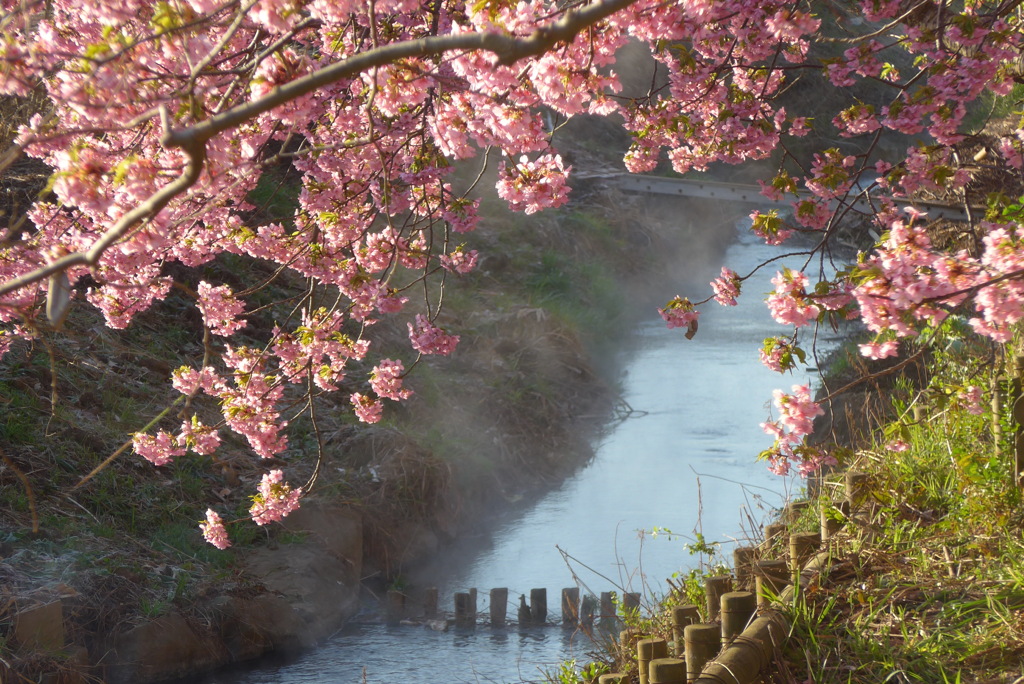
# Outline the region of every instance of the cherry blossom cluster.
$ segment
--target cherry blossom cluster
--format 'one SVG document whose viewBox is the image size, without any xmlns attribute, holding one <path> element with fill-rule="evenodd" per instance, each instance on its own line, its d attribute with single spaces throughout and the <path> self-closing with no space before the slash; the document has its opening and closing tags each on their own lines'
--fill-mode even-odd
<svg viewBox="0 0 1024 684">
<path fill-rule="evenodd" d="M 737 306 L 736 298 L 739 296 L 741 287 L 741 280 L 735 271 L 723 266 L 719 277 L 712 281 L 711 285 L 714 292 L 714 297 L 717 302 L 724 306 Z"/>
<path fill-rule="evenodd" d="M 263 525 L 280 520 L 298 508 L 302 492 L 302 488 L 293 488 L 284 481 L 283 472 L 277 468 L 263 475 L 257 490 L 257 494 L 253 496 L 253 503 L 249 510 L 252 520 L 258 525 Z"/>
<path fill-rule="evenodd" d="M 231 545 L 226 528 L 220 516 L 213 509 L 208 509 L 206 513 L 206 520 L 200 523 L 200 528 L 205 540 L 217 548 L 222 550 L 227 549 Z"/>
<path fill-rule="evenodd" d="M 668 328 L 688 327 L 698 320 L 700 312 L 689 299 L 677 296 L 667 303 L 665 307 L 658 310 L 659 313 L 665 321 Z"/>
<path fill-rule="evenodd" d="M 459 336 L 450 334 L 441 328 L 435 325 L 425 316 L 417 313 L 414 323 L 408 323 L 409 338 L 413 349 L 423 354 L 432 355 L 448 355 L 453 352 L 459 341 Z"/>
<path fill-rule="evenodd" d="M 526 155 L 522 156 L 517 163 L 510 165 L 503 162 L 499 165 L 499 180 L 497 186 L 498 195 L 507 201 L 512 208 L 531 214 L 546 208 L 555 208 L 568 202 L 568 188 L 566 184 L 566 175 L 572 167 L 565 167 L 560 156 L 547 154 L 531 161 Z"/>
<path fill-rule="evenodd" d="M 805 477 L 825 464 L 835 464 L 835 459 L 822 450 L 805 445 L 805 440 L 813 431 L 814 418 L 824 414 L 823 408 L 816 402 L 811 399 L 809 385 L 792 385 L 792 395 L 776 389 L 773 393 L 773 403 L 780 415 L 777 420 L 764 422 L 761 426 L 765 433 L 775 438 L 775 444 L 762 455 L 769 460 L 769 467 L 774 473 L 782 475 L 788 474 L 791 464 L 796 464 L 799 473 Z"/>
<path fill-rule="evenodd" d="M 759 353 L 761 362 L 764 366 L 773 371 L 781 373 L 792 370 L 797 367 L 798 361 L 803 362 L 805 358 L 805 352 L 795 344 L 792 339 L 780 337 L 769 337 L 764 339 L 764 344 Z"/>
<path fill-rule="evenodd" d="M 774 276 L 771 281 L 775 288 L 766 299 L 769 311 L 774 319 L 782 325 L 791 325 L 797 328 L 808 325 L 816 321 L 822 309 L 816 304 L 808 294 L 806 290 L 809 285 L 809 278 L 801 272 L 786 268 Z"/>
<path fill-rule="evenodd" d="M 246 325 L 245 321 L 237 320 L 237 316 L 244 310 L 244 304 L 233 296 L 230 288 L 226 285 L 215 287 L 204 281 L 200 281 L 198 288 L 198 307 L 202 313 L 205 325 L 215 334 L 228 337 Z"/>
</svg>

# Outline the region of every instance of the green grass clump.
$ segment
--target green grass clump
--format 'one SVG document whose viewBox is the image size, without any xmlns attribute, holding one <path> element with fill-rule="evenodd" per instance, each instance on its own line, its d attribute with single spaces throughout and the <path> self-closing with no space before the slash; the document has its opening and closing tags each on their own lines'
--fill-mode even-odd
<svg viewBox="0 0 1024 684">
<path fill-rule="evenodd" d="M 929 363 L 929 380 L 924 387 L 913 388 L 898 380 L 892 393 L 894 420 L 877 433 L 876 443 L 860 451 L 850 467 L 869 476 L 867 503 L 842 516 L 844 527 L 832 542 L 833 560 L 829 571 L 786 609 L 794 625 L 787 658 L 797 680 L 829 683 L 1013 681 L 1010 675 L 1019 676 L 1024 659 L 1024 547 L 1021 537 L 1024 514 L 1021 492 L 1015 481 L 1013 434 L 1018 428 L 1008 420 L 1010 397 L 1019 396 L 1020 381 L 1006 378 L 1011 362 L 997 362 L 990 349 L 961 330 L 936 334 L 937 347 Z M 831 499 L 843 490 L 840 479 L 825 484 L 822 495 Z M 985 390 L 980 404 L 969 401 L 965 394 L 971 386 Z M 993 410 L 992 386 L 1002 390 Z"/>
</svg>

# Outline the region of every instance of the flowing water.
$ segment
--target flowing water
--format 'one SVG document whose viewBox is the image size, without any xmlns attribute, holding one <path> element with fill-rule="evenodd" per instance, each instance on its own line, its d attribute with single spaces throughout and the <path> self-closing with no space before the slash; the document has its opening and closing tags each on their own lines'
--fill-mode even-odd
<svg viewBox="0 0 1024 684">
<path fill-rule="evenodd" d="M 484 613 L 490 588 L 509 588 L 509 617 L 514 618 L 521 593 L 529 597 L 531 588 L 546 588 L 550 620 L 558 616 L 561 588 L 580 584 L 582 592 L 625 591 L 665 594 L 667 576 L 695 567 L 697 560 L 683 545 L 700 533 L 709 541 L 722 542 L 722 552 L 729 558 L 735 541 L 751 535 L 769 509 L 781 506 L 800 484 L 770 475 L 754 457 L 772 441 L 759 429 L 773 389 L 811 380 L 799 375 L 782 377 L 763 368 L 755 354 L 764 337 L 778 333 L 761 300 L 776 269 L 770 267 L 745 283 L 738 308 L 706 304 L 695 339 L 687 341 L 679 330 L 667 330 L 658 318 L 639 327 L 636 344 L 623 357 L 622 393 L 633 413 L 607 431 L 591 464 L 519 516 L 508 521 L 486 539 L 465 539 L 417 577 L 417 583 L 439 586 L 442 608 L 451 611 L 454 592 L 478 588 Z M 457 630 L 439 632 L 420 626 L 392 626 L 358 621 L 320 647 L 296 660 L 238 674 L 217 675 L 209 684 L 290 684 L 335 683 L 406 684 L 544 681 L 543 673 L 572 657 L 583 663 L 594 646 L 589 637 L 559 627 Z M 782 252 L 741 234 L 726 256 L 726 263 L 742 274 Z M 668 528 L 673 534 L 650 535 L 653 527 Z"/>
</svg>

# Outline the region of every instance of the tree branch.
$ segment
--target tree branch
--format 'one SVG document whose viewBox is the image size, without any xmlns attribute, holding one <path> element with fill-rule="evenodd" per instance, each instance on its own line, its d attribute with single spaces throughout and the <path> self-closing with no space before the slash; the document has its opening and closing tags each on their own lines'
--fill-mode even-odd
<svg viewBox="0 0 1024 684">
<path fill-rule="evenodd" d="M 552 24 L 539 28 L 527 37 L 518 38 L 494 32 L 429 37 L 374 48 L 327 66 L 274 89 L 262 98 L 233 107 L 186 129 L 173 130 L 165 108 L 160 111 L 164 129 L 161 141 L 165 148 L 183 150 L 190 158 L 181 176 L 157 191 L 133 210 L 127 213 L 86 251 L 71 253 L 0 285 L 0 297 L 77 266 L 96 266 L 104 252 L 130 232 L 138 223 L 152 218 L 174 198 L 184 192 L 199 179 L 205 159 L 205 143 L 213 137 L 284 104 L 348 77 L 407 58 L 442 54 L 446 52 L 483 50 L 497 55 L 499 65 L 510 65 L 524 58 L 542 54 L 558 43 L 570 41 L 582 30 L 633 4 L 637 0 L 599 0 L 581 8 L 569 10 Z"/>
</svg>

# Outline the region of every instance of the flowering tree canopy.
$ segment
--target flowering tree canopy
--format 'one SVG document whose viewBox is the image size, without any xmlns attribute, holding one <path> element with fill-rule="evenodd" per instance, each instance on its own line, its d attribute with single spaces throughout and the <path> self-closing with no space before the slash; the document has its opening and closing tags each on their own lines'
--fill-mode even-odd
<svg viewBox="0 0 1024 684">
<path fill-rule="evenodd" d="M 478 255 L 461 247 L 458 235 L 477 226 L 477 202 L 451 179 L 452 161 L 500 150 L 496 190 L 512 209 L 531 213 L 567 202 L 570 169 L 558 154 L 550 120 L 586 114 L 617 118 L 633 138 L 624 163 L 630 172 L 649 172 L 666 159 L 677 172 L 772 158 L 780 170 L 761 185 L 767 198 L 793 198 L 792 218 L 755 212 L 752 229 L 772 244 L 799 232 L 819 232 L 825 246 L 856 196 L 869 191 L 880 238 L 873 253 L 828 280 L 790 269 L 779 272 L 767 302 L 776 321 L 794 330 L 761 351 L 767 365 L 782 372 L 803 359 L 797 338 L 808 326 L 832 318 L 858 318 L 879 336 L 864 351 L 875 358 L 895 353 L 897 338 L 914 336 L 955 311 L 969 312 L 976 331 L 1002 341 L 1024 313 L 1024 258 L 1017 209 L 972 215 L 973 248 L 952 251 L 931 245 L 921 214 L 903 211 L 893 200 L 931 191 L 962 199 L 979 165 L 996 165 L 1018 173 L 1024 158 L 1024 130 L 1012 126 L 977 164 L 956 153 L 971 104 L 984 96 L 1009 94 L 1021 45 L 1020 2 L 881 0 L 821 4 L 773 0 L 522 0 L 366 0 L 105 0 L 97 2 L 1 0 L 0 93 L 20 97 L 45 95 L 46 107 L 24 127 L 2 164 L 24 152 L 53 167 L 49 193 L 0 235 L 0 349 L 60 322 L 84 298 L 116 329 L 166 297 L 181 269 L 196 269 L 225 253 L 271 265 L 274 275 L 290 271 L 332 297 L 305 295 L 259 349 L 231 342 L 246 325 L 247 299 L 265 283 L 252 282 L 242 289 L 203 280 L 191 290 L 208 335 L 225 338 L 222 348 L 207 343 L 207 358 L 173 373 L 173 386 L 190 400 L 203 394 L 219 402 L 224 420 L 216 426 L 188 418 L 177 432 L 137 433 L 135 451 L 159 466 L 190 448 L 203 455 L 217 450 L 224 428 L 242 435 L 262 458 L 287 449 L 286 423 L 278 411 L 287 386 L 314 393 L 338 391 L 352 361 L 374 358 L 368 327 L 379 318 L 402 312 L 418 282 L 473 270 Z M 830 124 L 784 108 L 778 97 L 803 74 L 816 74 L 837 90 L 868 83 L 888 98 L 884 107 L 858 101 L 835 112 Z M 799 385 L 792 395 L 776 394 L 781 419 L 765 426 L 778 440 L 769 457 L 780 471 L 792 461 L 813 468 L 823 457 L 802 445 L 817 406 Z M 293 222 L 252 225 L 249 197 L 264 170 L 284 159 L 302 176 Z M 643 97 L 623 98 L 615 66 L 620 47 L 644 42 L 667 72 L 667 81 Z M 355 414 L 365 422 L 379 421 L 384 400 L 405 400 L 403 363 L 379 358 L 362 391 L 349 395 Z M 409 318 L 409 342 L 417 354 L 451 354 L 459 337 L 436 324 L 439 302 L 427 299 Z M 302 493 L 274 470 L 260 486 L 251 515 L 262 525 L 292 511 Z M 786 146 L 813 126 L 833 125 L 839 137 L 864 142 L 854 151 L 834 146 L 803 160 Z M 678 297 L 662 311 L 670 325 L 696 330 L 698 307 Z M 746 276 L 724 269 L 712 287 L 719 303 L 734 304 Z M 891 159 L 881 154 L 879 142 L 888 130 L 922 139 Z M 825 59 L 808 51 L 826 19 L 836 27 Z M 211 510 L 202 526 L 211 542 L 226 547 L 220 516 Z"/>
</svg>

